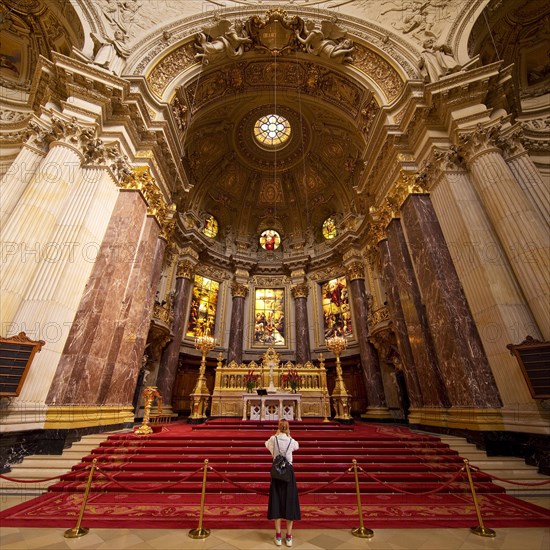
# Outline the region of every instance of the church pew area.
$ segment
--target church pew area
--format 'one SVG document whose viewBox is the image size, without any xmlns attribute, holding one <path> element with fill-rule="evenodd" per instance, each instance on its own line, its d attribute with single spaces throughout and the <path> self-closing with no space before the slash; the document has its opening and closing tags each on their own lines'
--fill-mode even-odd
<svg viewBox="0 0 550 550">
<path fill-rule="evenodd" d="M 198 425 L 177 422 L 154 427 L 154 433 L 143 437 L 130 432 L 112 434 L 41 496 L 3 512 L 0 516 L 3 525 L 35 527 L 56 525 L 73 528 L 79 513 L 92 461 L 97 460 L 83 522 L 88 527 L 192 528 L 197 526 L 205 459 L 208 463 L 203 525 L 208 528 L 267 528 L 272 526 L 266 517 L 270 456 L 263 444 L 275 430 L 275 423 L 219 419 Z M 415 433 L 407 428 L 382 424 L 363 424 L 345 425 L 317 420 L 290 423 L 292 436 L 300 442 L 300 449 L 294 454 L 294 465 L 301 497 L 302 517 L 300 528 L 353 528 L 359 525 L 353 463 L 356 459 L 365 526 L 372 529 L 383 528 L 471 527 L 478 525 L 471 491 L 462 457 L 436 436 Z M 486 474 L 473 468 L 472 475 L 484 523 L 488 527 L 531 527 L 550 526 L 550 511 L 522 501 L 509 495 Z"/>
</svg>

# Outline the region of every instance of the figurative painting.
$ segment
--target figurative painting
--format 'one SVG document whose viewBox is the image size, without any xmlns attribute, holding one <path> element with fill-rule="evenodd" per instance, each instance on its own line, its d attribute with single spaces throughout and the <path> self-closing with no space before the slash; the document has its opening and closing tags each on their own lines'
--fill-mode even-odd
<svg viewBox="0 0 550 550">
<path fill-rule="evenodd" d="M 216 219 L 213 215 L 209 214 L 205 219 L 203 228 L 202 230 L 203 234 L 210 238 L 214 238 L 217 236 L 219 227 Z"/>
<path fill-rule="evenodd" d="M 285 346 L 285 296 L 284 289 L 270 288 L 259 288 L 255 290 L 255 303 L 253 344 L 261 346 Z"/>
<path fill-rule="evenodd" d="M 281 240 L 278 232 L 272 229 L 268 229 L 263 231 L 260 237 L 259 241 L 262 248 L 267 251 L 272 251 L 278 248 L 280 245 Z"/>
<path fill-rule="evenodd" d="M 322 299 L 322 305 L 324 321 L 324 332 L 325 338 L 336 336 L 350 337 L 353 333 L 348 289 L 347 282 L 345 277 L 341 277 L 330 280 L 321 286 Z"/>
<path fill-rule="evenodd" d="M 217 305 L 219 290 L 219 283 L 206 277 L 196 275 L 194 279 L 193 293 L 186 334 L 187 337 L 196 337 L 204 335 L 214 336 Z"/>
</svg>

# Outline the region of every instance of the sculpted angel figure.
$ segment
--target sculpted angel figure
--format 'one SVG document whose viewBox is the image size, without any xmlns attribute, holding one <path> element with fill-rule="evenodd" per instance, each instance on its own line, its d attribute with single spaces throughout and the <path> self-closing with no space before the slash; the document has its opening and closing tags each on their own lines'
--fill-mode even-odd
<svg viewBox="0 0 550 550">
<path fill-rule="evenodd" d="M 228 57 L 231 59 L 239 58 L 244 52 L 244 48 L 245 44 L 249 44 L 253 41 L 245 34 L 242 21 L 237 20 L 234 27 L 228 19 L 220 19 L 216 24 L 209 28 L 205 28 L 202 32 L 197 35 L 198 44 L 196 44 L 198 52 L 195 56 L 198 59 L 203 59 L 206 64 L 218 58 L 223 58 Z"/>
<path fill-rule="evenodd" d="M 304 31 L 306 35 L 303 39 L 299 30 L 295 30 L 298 41 L 304 45 L 307 52 L 317 56 L 333 60 L 338 63 L 351 62 L 353 61 L 351 54 L 354 50 L 353 42 L 349 39 L 345 39 L 346 33 L 333 22 L 325 20 L 321 22 L 321 28 L 316 28 L 314 21 L 306 20 Z M 340 42 L 335 41 L 340 39 L 344 39 Z"/>
</svg>

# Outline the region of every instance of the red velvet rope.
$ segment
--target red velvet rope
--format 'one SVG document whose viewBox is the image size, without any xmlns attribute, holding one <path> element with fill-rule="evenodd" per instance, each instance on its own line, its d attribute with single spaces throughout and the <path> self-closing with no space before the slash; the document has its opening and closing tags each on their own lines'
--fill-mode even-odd
<svg viewBox="0 0 550 550">
<path fill-rule="evenodd" d="M 357 468 L 368 477 L 369 477 L 378 483 L 383 485 L 389 488 L 393 491 L 404 494 L 417 495 L 425 495 L 438 493 L 447 487 L 456 480 L 465 469 L 464 467 L 462 468 L 442 486 L 436 489 L 424 492 L 412 492 L 403 490 L 398 488 L 391 484 L 378 479 L 374 476 L 366 472 L 360 467 Z"/>
<path fill-rule="evenodd" d="M 528 483 L 524 482 L 518 482 L 493 475 L 483 471 L 478 467 L 468 464 L 471 471 L 479 472 L 485 474 L 493 480 L 495 480 L 521 486 L 529 486 L 533 487 L 536 486 L 540 486 L 550 484 L 550 480 L 546 480 L 539 482 Z"/>
<path fill-rule="evenodd" d="M 214 472 L 225 481 L 229 483 L 238 488 L 242 489 L 247 492 L 255 493 L 260 494 L 267 495 L 270 493 L 267 491 L 259 490 L 250 488 L 245 485 L 233 481 L 228 477 L 212 467 L 213 472 Z M 349 469 L 344 472 L 338 476 L 326 483 L 321 486 L 309 490 L 303 491 L 299 491 L 299 494 L 302 495 L 312 493 L 323 489 L 329 485 L 338 481 L 350 471 Z"/>
<path fill-rule="evenodd" d="M 304 491 L 299 491 L 299 494 L 302 495 L 313 493 L 322 489 L 338 481 L 343 477 L 348 474 L 351 470 L 351 468 L 334 478 L 320 487 L 316 487 L 312 489 Z"/>
<path fill-rule="evenodd" d="M 107 480 L 131 492 L 154 492 L 158 490 L 164 491 L 166 489 L 177 485 L 188 480 L 200 471 L 202 471 L 204 467 L 199 468 L 184 478 L 177 481 L 168 485 L 164 484 L 155 488 L 145 488 L 141 489 L 128 487 L 117 480 L 97 466 L 96 465 L 96 469 L 103 475 L 107 478 Z"/>
<path fill-rule="evenodd" d="M 220 478 L 236 487 L 241 489 L 247 492 L 262 494 L 267 495 L 270 493 L 265 491 L 250 488 L 245 485 L 233 481 L 224 474 L 223 474 L 214 468 L 209 466 L 210 469 L 220 477 Z"/>
<path fill-rule="evenodd" d="M 7 476 L 0 474 L 0 478 L 11 482 L 24 483 L 38 483 L 55 480 L 55 479 L 59 479 L 63 476 L 68 474 L 61 474 L 57 476 L 48 478 L 38 479 L 30 479 L 32 480 L 24 479 L 19 479 L 11 478 Z"/>
</svg>

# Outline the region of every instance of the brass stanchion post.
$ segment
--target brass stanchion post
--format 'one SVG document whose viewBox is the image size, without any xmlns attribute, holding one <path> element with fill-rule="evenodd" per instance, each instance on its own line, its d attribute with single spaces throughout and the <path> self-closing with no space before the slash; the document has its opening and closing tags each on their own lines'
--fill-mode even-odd
<svg viewBox="0 0 550 550">
<path fill-rule="evenodd" d="M 94 471 L 96 466 L 97 460 L 98 459 L 94 458 L 91 466 L 85 490 L 82 504 L 76 526 L 74 528 L 66 530 L 64 534 L 64 538 L 77 538 L 85 535 L 89 532 L 89 528 L 81 527 L 81 521 L 82 521 L 88 496 L 90 489 Z"/>
<path fill-rule="evenodd" d="M 485 537 L 495 537 L 496 533 L 494 530 L 484 527 L 479 505 L 477 499 L 474 485 L 473 481 L 469 467 L 469 463 L 468 459 L 464 459 L 465 468 L 467 473 L 468 478 L 476 512 L 479 523 L 479 525 L 470 529 L 474 534 Z"/>
<path fill-rule="evenodd" d="M 326 388 L 324 389 L 323 390 L 323 403 L 324 417 L 323 422 L 330 422 L 329 418 L 328 417 L 328 412 L 331 410 L 327 411 L 327 392 Z"/>
<path fill-rule="evenodd" d="M 364 527 L 363 521 L 362 510 L 361 497 L 359 488 L 359 484 L 357 467 L 357 463 L 356 459 L 353 459 L 353 465 L 356 491 L 358 508 L 360 527 L 352 529 L 352 534 L 357 537 L 366 538 L 371 538 L 374 536 L 374 532 L 370 529 Z"/>
<path fill-rule="evenodd" d="M 204 539 L 210 535 L 210 529 L 203 529 L 202 525 L 204 512 L 204 508 L 206 485 L 206 481 L 208 466 L 208 459 L 204 459 L 204 464 L 203 477 L 200 510 L 199 517 L 199 523 L 198 527 L 189 531 L 188 536 L 194 539 Z"/>
</svg>

